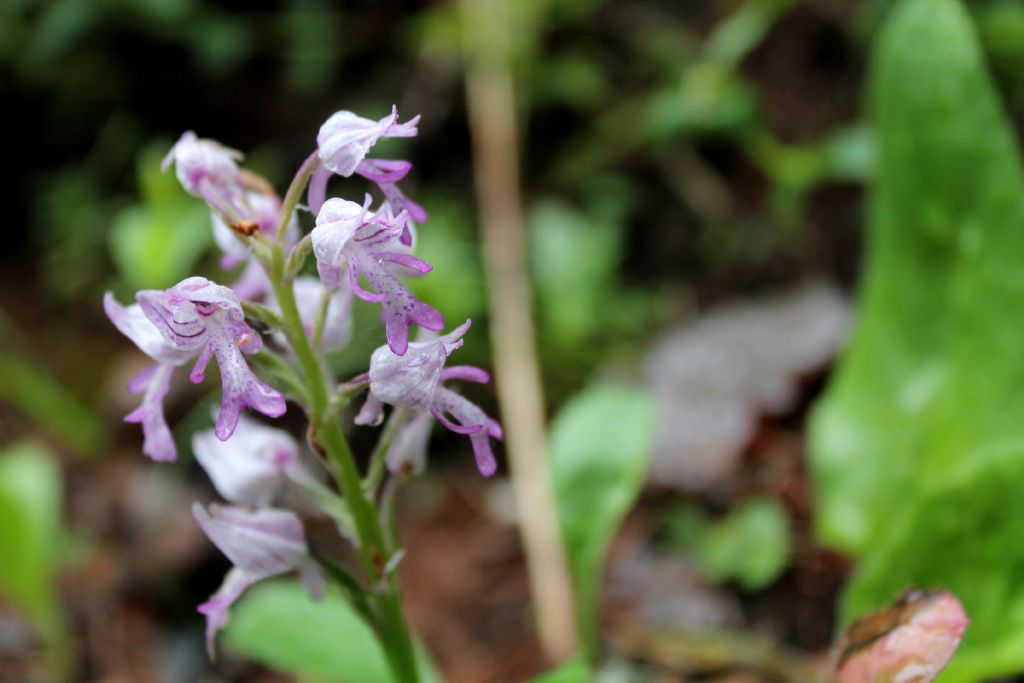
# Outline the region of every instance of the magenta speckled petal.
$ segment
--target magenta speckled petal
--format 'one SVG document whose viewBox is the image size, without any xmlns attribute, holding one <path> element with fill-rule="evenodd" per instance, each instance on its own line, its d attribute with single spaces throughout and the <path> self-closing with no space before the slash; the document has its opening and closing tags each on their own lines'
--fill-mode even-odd
<svg viewBox="0 0 1024 683">
<path fill-rule="evenodd" d="M 215 426 L 215 434 L 222 440 L 227 440 L 233 434 L 241 409 L 249 407 L 269 417 L 279 417 L 286 412 L 286 404 L 282 395 L 258 379 L 245 361 L 235 337 L 223 331 L 210 336 L 209 347 L 218 361 L 222 382 L 222 402 Z"/>
<path fill-rule="evenodd" d="M 217 632 L 227 625 L 230 617 L 230 608 L 253 583 L 240 569 L 233 568 L 226 575 L 219 589 L 205 602 L 198 606 L 197 611 L 206 616 L 207 622 L 205 635 L 208 655 L 211 661 L 216 661 L 216 650 L 215 645 Z"/>
<path fill-rule="evenodd" d="M 498 469 L 490 444 L 490 438 L 502 439 L 502 432 L 499 424 L 490 418 L 476 405 L 460 395 L 444 387 L 439 387 L 434 395 L 431 411 L 445 426 L 458 433 L 469 434 L 479 471 L 485 476 L 491 476 Z M 457 424 L 450 421 L 445 417 L 446 414 L 452 416 Z"/>
<path fill-rule="evenodd" d="M 128 423 L 141 423 L 144 436 L 143 453 L 155 461 L 174 461 L 176 457 L 176 450 L 172 435 L 164 416 L 163 401 L 170 389 L 170 381 L 175 367 L 169 364 L 155 365 L 151 372 L 146 373 L 145 387 L 139 387 L 137 382 L 133 381 L 129 388 L 141 388 L 145 391 L 142 404 L 123 419 Z"/>
<path fill-rule="evenodd" d="M 377 184 L 384 183 L 396 183 L 402 180 L 412 169 L 412 162 L 400 160 L 366 159 L 357 166 L 356 173 Z"/>
<path fill-rule="evenodd" d="M 482 369 L 474 366 L 451 366 L 442 370 L 441 375 L 441 381 L 460 380 L 483 384 L 489 383 L 490 379 L 489 373 Z"/>
<path fill-rule="evenodd" d="M 425 329 L 438 331 L 444 328 L 444 318 L 436 309 L 415 299 L 405 286 L 391 273 L 377 256 L 354 249 L 348 251 L 350 268 L 354 268 L 357 273 L 363 276 L 379 295 L 385 295 L 382 304 L 382 316 L 384 320 L 388 342 L 393 352 L 398 355 L 404 355 L 408 346 L 408 329 L 413 324 L 417 324 Z"/>
</svg>

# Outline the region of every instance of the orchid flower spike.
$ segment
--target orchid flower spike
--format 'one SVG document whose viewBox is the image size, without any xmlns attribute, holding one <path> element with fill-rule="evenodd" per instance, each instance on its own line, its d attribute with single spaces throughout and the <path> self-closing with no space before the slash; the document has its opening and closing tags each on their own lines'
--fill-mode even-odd
<svg viewBox="0 0 1024 683">
<path fill-rule="evenodd" d="M 176 459 L 176 448 L 164 415 L 163 401 L 169 391 L 171 378 L 175 368 L 187 362 L 191 356 L 188 352 L 176 348 L 167 342 L 158 329 L 145 315 L 138 304 L 124 306 L 117 302 L 112 293 L 106 292 L 104 299 L 104 309 L 112 323 L 141 350 L 157 363 L 130 380 L 128 387 L 131 393 L 144 393 L 143 403 L 125 417 L 125 421 L 142 424 L 144 438 L 143 453 L 155 461 L 172 461 Z"/>
<path fill-rule="evenodd" d="M 462 380 L 480 383 L 489 382 L 489 373 L 471 366 L 444 367 L 448 356 L 463 345 L 462 339 L 472 322 L 468 321 L 448 334 L 429 341 L 411 343 L 405 356 L 396 356 L 388 346 L 379 347 L 371 357 L 369 374 L 370 394 L 365 405 L 355 420 L 357 424 L 379 424 L 382 406 L 385 403 L 431 414 L 448 429 L 470 437 L 479 471 L 485 476 L 491 476 L 497 468 L 489 439 L 502 439 L 502 432 L 498 423 L 486 415 L 479 407 L 441 384 L 449 380 Z"/>
<path fill-rule="evenodd" d="M 393 218 L 369 211 L 369 197 L 364 205 L 337 198 L 328 199 L 317 216 L 316 225 L 311 234 L 312 246 L 323 285 L 332 290 L 341 284 L 343 266 L 347 266 L 349 282 L 354 294 L 365 301 L 381 303 L 387 338 L 391 349 L 396 355 L 404 355 L 408 346 L 408 329 L 414 323 L 427 330 L 438 331 L 444 328 L 444 319 L 436 309 L 414 298 L 391 271 L 392 267 L 400 267 L 421 275 L 433 269 L 429 263 L 404 251 L 399 241 L 405 227 L 405 213 Z M 367 291 L 359 283 L 363 276 L 375 291 Z"/>
<path fill-rule="evenodd" d="M 267 578 L 296 571 L 314 600 L 321 597 L 325 588 L 325 580 L 319 566 L 310 556 L 301 519 L 292 512 L 269 508 L 251 510 L 238 507 L 211 506 L 209 512 L 197 503 L 193 507 L 194 516 L 205 534 L 231 561 L 233 566 L 226 576 L 221 586 L 208 601 L 199 606 L 198 611 L 207 617 L 206 639 L 208 652 L 211 660 L 215 659 L 215 638 L 218 631 L 227 625 L 231 606 L 251 585 Z"/>
<path fill-rule="evenodd" d="M 323 166 L 334 173 L 346 177 L 353 173 L 379 139 L 383 137 L 414 137 L 417 133 L 418 116 L 404 123 L 398 123 L 398 109 L 394 105 L 391 113 L 378 121 L 362 118 L 350 111 L 344 110 L 336 112 L 321 126 L 317 137 L 319 158 Z"/>
<path fill-rule="evenodd" d="M 136 297 L 142 311 L 172 348 L 197 358 L 190 375 L 192 383 L 203 382 L 205 370 L 211 358 L 216 357 L 222 380 L 222 401 L 214 432 L 220 440 L 227 440 L 234 431 L 242 408 L 250 407 L 270 417 L 277 417 L 285 413 L 286 405 L 282 395 L 258 379 L 246 363 L 243 353 L 255 353 L 262 348 L 262 339 L 245 321 L 238 297 L 232 290 L 201 277 L 191 277 L 166 290 L 143 290 Z"/>
</svg>

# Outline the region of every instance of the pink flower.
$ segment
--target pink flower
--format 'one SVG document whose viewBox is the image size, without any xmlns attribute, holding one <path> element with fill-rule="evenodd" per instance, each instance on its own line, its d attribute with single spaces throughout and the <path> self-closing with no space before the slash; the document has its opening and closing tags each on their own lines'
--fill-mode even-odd
<svg viewBox="0 0 1024 683">
<path fill-rule="evenodd" d="M 322 164 L 333 173 L 347 177 L 353 173 L 372 147 L 381 137 L 411 137 L 417 134 L 418 115 L 406 123 L 398 123 L 398 114 L 397 107 L 393 107 L 391 114 L 377 121 L 360 117 L 350 111 L 343 110 L 335 113 L 322 125 L 317 137 L 319 156 Z"/>
<path fill-rule="evenodd" d="M 413 323 L 434 332 L 443 329 L 444 319 L 436 309 L 417 300 L 392 273 L 392 268 L 399 267 L 421 274 L 431 271 L 430 263 L 404 252 L 398 242 L 405 228 L 405 213 L 395 218 L 369 212 L 367 203 L 362 206 L 350 201 L 334 198 L 325 203 L 317 216 L 316 225 L 311 235 L 313 251 L 323 285 L 331 290 L 340 285 L 343 265 L 347 266 L 350 285 L 355 295 L 365 301 L 381 303 L 387 338 L 391 349 L 396 355 L 404 355 L 408 346 L 408 329 Z M 367 291 L 359 283 L 363 276 L 375 291 Z"/>
<path fill-rule="evenodd" d="M 262 382 L 254 375 L 244 359 L 243 353 L 254 353 L 262 349 L 262 338 L 246 324 L 238 297 L 232 290 L 201 277 L 191 277 L 164 291 L 147 290 L 137 293 L 137 299 L 142 311 L 172 348 L 198 358 L 190 374 L 191 382 L 203 382 L 205 369 L 211 359 L 216 356 L 221 375 L 223 397 L 215 428 L 216 436 L 222 440 L 228 439 L 234 431 L 241 409 L 250 407 L 270 417 L 277 417 L 285 413 L 286 405 L 282 395 Z"/>
<path fill-rule="evenodd" d="M 467 320 L 463 325 L 448 334 L 429 341 L 409 343 L 407 355 L 397 357 L 388 346 L 378 348 L 371 357 L 369 376 L 370 394 L 365 405 L 355 420 L 357 424 L 374 424 L 380 421 L 382 404 L 386 403 L 431 414 L 449 430 L 469 436 L 479 471 L 485 476 L 491 476 L 498 468 L 490 445 L 490 439 L 503 439 L 502 431 L 498 423 L 467 399 L 442 385 L 444 381 L 460 380 L 482 383 L 489 382 L 489 375 L 481 369 L 470 366 L 444 367 L 450 353 L 462 346 L 462 339 L 472 323 Z"/>
<path fill-rule="evenodd" d="M 232 561 L 233 567 L 216 593 L 197 609 L 207 617 L 206 635 L 208 652 L 211 659 L 215 659 L 215 637 L 217 632 L 228 623 L 230 606 L 254 583 L 275 576 L 297 571 L 312 596 L 317 600 L 325 589 L 325 580 L 317 563 L 310 557 L 301 520 L 297 515 L 289 511 L 267 508 L 252 510 L 236 507 L 211 506 L 209 512 L 197 503 L 193 507 L 194 516 L 206 535 Z"/>
</svg>

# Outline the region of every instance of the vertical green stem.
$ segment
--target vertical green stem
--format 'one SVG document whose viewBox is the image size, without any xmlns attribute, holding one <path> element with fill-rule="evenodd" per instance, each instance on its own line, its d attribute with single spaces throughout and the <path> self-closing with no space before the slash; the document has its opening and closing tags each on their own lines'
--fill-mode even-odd
<svg viewBox="0 0 1024 683">
<path fill-rule="evenodd" d="M 399 591 L 394 577 L 381 577 L 386 560 L 386 545 L 379 518 L 371 502 L 363 494 L 359 472 L 339 423 L 330 417 L 328 408 L 330 396 L 322 363 L 315 354 L 304 331 L 291 283 L 284 275 L 285 265 L 283 246 L 279 243 L 272 246 L 271 283 L 281 309 L 284 331 L 295 354 L 309 392 L 309 417 L 315 435 L 329 457 L 337 466 L 341 491 L 351 510 L 359 540 L 360 559 L 371 586 L 371 599 L 375 607 L 376 625 L 387 660 L 397 681 L 401 683 L 418 683 L 419 679 L 411 637 L 401 609 Z M 316 164 L 315 153 L 303 164 L 288 190 L 283 203 L 280 226 L 286 225 Z"/>
</svg>

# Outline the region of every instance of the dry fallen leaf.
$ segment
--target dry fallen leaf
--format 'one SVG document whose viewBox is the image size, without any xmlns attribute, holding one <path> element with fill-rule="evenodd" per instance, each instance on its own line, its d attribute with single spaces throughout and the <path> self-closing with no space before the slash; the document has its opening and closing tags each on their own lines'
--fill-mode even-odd
<svg viewBox="0 0 1024 683">
<path fill-rule="evenodd" d="M 864 617 L 850 625 L 839 638 L 834 651 L 834 682 L 839 683 L 929 683 L 943 670 L 957 650 L 969 621 L 959 600 L 949 591 L 908 589 L 892 606 Z"/>
</svg>

